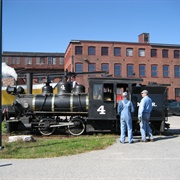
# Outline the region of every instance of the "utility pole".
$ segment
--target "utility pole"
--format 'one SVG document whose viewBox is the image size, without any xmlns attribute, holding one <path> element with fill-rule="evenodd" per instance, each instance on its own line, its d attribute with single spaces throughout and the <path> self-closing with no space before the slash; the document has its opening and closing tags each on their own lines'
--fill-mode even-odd
<svg viewBox="0 0 180 180">
<path fill-rule="evenodd" d="M 1 151 L 4 147 L 2 145 L 2 97 L 1 99 L 2 95 L 2 0 L 0 0 L 0 80 L 1 78 L 0 87 L 0 149 Z"/>
</svg>

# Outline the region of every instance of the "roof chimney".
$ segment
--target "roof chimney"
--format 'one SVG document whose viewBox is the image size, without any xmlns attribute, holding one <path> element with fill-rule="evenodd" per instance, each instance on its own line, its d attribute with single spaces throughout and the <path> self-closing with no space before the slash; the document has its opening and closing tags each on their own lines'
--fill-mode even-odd
<svg viewBox="0 0 180 180">
<path fill-rule="evenodd" d="M 149 39 L 149 33 L 143 33 L 138 36 L 139 40 L 138 42 L 141 43 L 149 43 L 150 42 Z"/>
</svg>

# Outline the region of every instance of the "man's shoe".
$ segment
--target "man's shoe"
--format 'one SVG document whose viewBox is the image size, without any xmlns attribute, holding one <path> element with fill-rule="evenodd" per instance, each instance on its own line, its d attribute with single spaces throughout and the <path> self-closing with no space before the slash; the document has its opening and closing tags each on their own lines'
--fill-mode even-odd
<svg viewBox="0 0 180 180">
<path fill-rule="evenodd" d="M 130 144 L 134 143 L 133 139 L 131 142 L 128 143 Z"/>
<path fill-rule="evenodd" d="M 147 142 L 147 140 L 142 140 L 141 138 L 140 142 Z"/>
<path fill-rule="evenodd" d="M 120 143 L 124 144 L 125 142 L 120 141 Z"/>
</svg>

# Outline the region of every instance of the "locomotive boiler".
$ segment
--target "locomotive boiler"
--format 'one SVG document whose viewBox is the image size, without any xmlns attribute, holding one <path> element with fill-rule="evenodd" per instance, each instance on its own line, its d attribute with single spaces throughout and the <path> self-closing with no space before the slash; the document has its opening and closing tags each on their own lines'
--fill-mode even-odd
<svg viewBox="0 0 180 180">
<path fill-rule="evenodd" d="M 103 77 L 88 77 L 89 84 L 88 93 L 85 92 L 85 87 L 78 83 L 73 90 L 70 83 L 65 81 L 61 81 L 53 88 L 47 80 L 46 84 L 42 88 L 42 94 L 36 94 L 25 93 L 22 87 L 8 87 L 7 92 L 12 95 L 16 96 L 12 106 L 7 108 L 4 112 L 4 116 L 9 125 L 9 132 L 25 129 L 27 129 L 33 132 L 37 130 L 44 135 L 50 135 L 54 133 L 57 128 L 65 127 L 70 134 L 75 135 L 80 135 L 84 133 L 109 132 L 120 132 L 120 122 L 117 113 L 117 107 L 118 101 L 122 99 L 122 94 L 124 91 L 128 92 L 129 99 L 132 101 L 135 108 L 135 112 L 133 115 L 133 131 L 136 131 L 139 126 L 137 128 L 137 116 L 138 108 L 141 98 L 140 92 L 145 89 L 149 90 L 149 95 L 153 102 L 153 109 L 150 120 L 151 126 L 158 132 L 163 133 L 168 126 L 167 121 L 167 110 L 165 106 L 166 94 L 167 89 L 165 85 L 154 84 L 146 85 L 141 85 L 143 80 L 140 78 L 125 78 Z M 57 88 L 57 93 L 53 93 L 54 88 Z"/>
<path fill-rule="evenodd" d="M 84 122 L 80 119 L 87 116 L 88 112 L 88 97 L 85 91 L 85 86 L 78 84 L 73 90 L 71 87 L 71 83 L 62 81 L 57 84 L 57 94 L 53 94 L 53 89 L 51 85 L 50 87 L 50 82 L 46 82 L 46 85 L 42 87 L 42 94 L 25 94 L 22 87 L 7 87 L 7 93 L 17 96 L 13 103 L 12 107 L 8 107 L 6 111 L 6 118 L 9 123 L 9 131 L 17 130 L 17 129 L 22 127 L 32 129 L 38 129 L 42 135 L 50 135 L 54 133 L 57 127 L 61 127 L 64 126 L 68 127 L 68 131 L 73 135 L 79 135 L 83 133 L 85 129 Z"/>
</svg>

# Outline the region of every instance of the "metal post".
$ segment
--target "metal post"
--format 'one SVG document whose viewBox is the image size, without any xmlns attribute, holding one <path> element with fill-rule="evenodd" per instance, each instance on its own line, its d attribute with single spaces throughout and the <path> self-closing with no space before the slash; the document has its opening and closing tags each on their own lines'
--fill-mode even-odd
<svg viewBox="0 0 180 180">
<path fill-rule="evenodd" d="M 1 40 L 0 45 L 0 80 L 1 78 L 0 87 L 0 149 L 1 151 L 4 147 L 2 145 L 2 97 L 1 99 L 2 95 L 2 89 L 1 91 L 2 87 L 2 0 L 0 0 L 0 42 Z"/>
<path fill-rule="evenodd" d="M 26 75 L 26 79 L 27 83 L 26 81 L 27 87 L 27 94 L 32 94 L 32 89 L 33 81 L 33 77 L 32 73 L 27 73 Z"/>
</svg>

